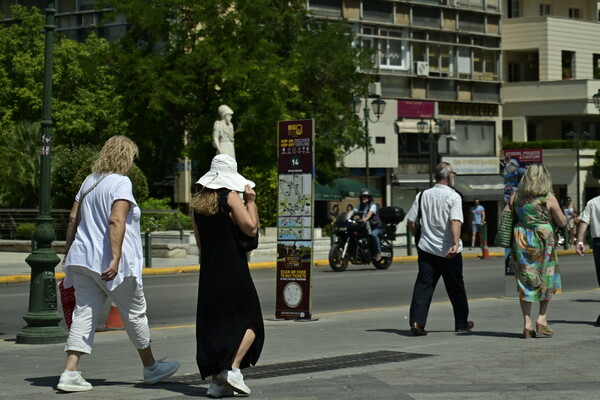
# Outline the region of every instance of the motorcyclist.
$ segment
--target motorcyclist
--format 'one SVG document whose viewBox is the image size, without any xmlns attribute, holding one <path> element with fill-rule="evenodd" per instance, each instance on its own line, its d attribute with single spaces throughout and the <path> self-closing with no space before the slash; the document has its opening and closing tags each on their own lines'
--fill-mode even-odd
<svg viewBox="0 0 600 400">
<path fill-rule="evenodd" d="M 381 260 L 381 244 L 379 235 L 381 230 L 381 221 L 378 212 L 378 207 L 373 201 L 373 197 L 371 193 L 368 189 L 361 189 L 359 196 L 360 202 L 357 208 L 353 211 L 361 216 L 361 221 L 369 224 L 372 247 L 375 261 Z"/>
</svg>

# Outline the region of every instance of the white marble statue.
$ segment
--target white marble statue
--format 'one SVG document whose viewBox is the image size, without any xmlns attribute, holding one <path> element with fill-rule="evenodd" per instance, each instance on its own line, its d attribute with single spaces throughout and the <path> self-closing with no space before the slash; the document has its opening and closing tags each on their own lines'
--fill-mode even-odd
<svg viewBox="0 0 600 400">
<path fill-rule="evenodd" d="M 232 109 L 225 105 L 221 105 L 218 109 L 220 119 L 215 122 L 213 128 L 213 146 L 216 150 L 216 154 L 226 154 L 235 159 L 234 132 L 234 127 L 231 121 L 233 113 Z"/>
</svg>

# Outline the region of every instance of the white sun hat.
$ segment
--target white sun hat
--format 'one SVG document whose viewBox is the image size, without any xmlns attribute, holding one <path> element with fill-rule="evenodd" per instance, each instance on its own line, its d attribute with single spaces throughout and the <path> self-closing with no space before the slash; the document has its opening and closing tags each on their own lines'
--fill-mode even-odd
<svg viewBox="0 0 600 400">
<path fill-rule="evenodd" d="M 246 183 L 251 187 L 255 187 L 255 183 L 245 178 L 237 172 L 237 163 L 235 159 L 226 154 L 219 154 L 214 157 L 212 161 L 210 170 L 199 179 L 196 183 L 209 189 L 218 189 L 225 188 L 239 192 L 244 192 Z"/>
</svg>

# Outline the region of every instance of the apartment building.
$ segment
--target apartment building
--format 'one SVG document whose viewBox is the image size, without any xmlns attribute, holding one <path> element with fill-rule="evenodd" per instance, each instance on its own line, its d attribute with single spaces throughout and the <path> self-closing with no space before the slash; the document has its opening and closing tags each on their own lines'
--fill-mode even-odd
<svg viewBox="0 0 600 400">
<path fill-rule="evenodd" d="M 376 67 L 375 71 L 364 71 L 379 83 L 381 97 L 387 104 L 385 113 L 377 123 L 369 124 L 369 134 L 374 151 L 370 156 L 370 182 L 387 194 L 384 203 L 409 208 L 419 190 L 430 186 L 430 165 L 442 160 L 450 161 L 460 174 L 456 180 L 456 188 L 463 196 L 465 206 L 478 197 L 490 211 L 489 220 L 494 221 L 502 196 L 503 183 L 499 163 L 502 120 L 501 89 L 502 80 L 501 69 L 501 0 L 307 0 L 307 7 L 319 18 L 346 18 L 361 44 L 375 50 L 374 62 Z M 365 153 L 360 149 L 346 157 L 345 162 L 357 179 L 365 179 Z"/>
<path fill-rule="evenodd" d="M 55 0 L 54 4 L 56 12 L 56 31 L 68 38 L 73 40 L 82 41 L 88 36 L 90 32 L 95 32 L 97 36 L 105 38 L 110 41 L 118 39 L 126 32 L 127 26 L 125 18 L 119 15 L 114 16 L 110 14 L 111 9 L 95 10 L 95 0 Z M 0 0 L 0 14 L 5 18 L 12 18 L 10 7 L 17 4 L 29 7 L 36 7 L 42 10 L 46 8 L 47 0 Z"/>
<path fill-rule="evenodd" d="M 600 115 L 591 98 L 600 90 L 600 2 L 593 0 L 505 0 L 503 6 L 504 13 L 502 23 L 502 48 L 503 54 L 502 73 L 504 77 L 503 94 L 503 135 L 510 140 L 519 141 L 552 140 L 571 140 L 578 137 L 582 140 L 600 140 Z M 600 194 L 599 184 L 591 175 L 590 168 L 593 162 L 594 150 L 584 149 L 579 152 L 580 171 L 577 171 L 577 152 L 575 142 L 571 150 L 543 150 L 543 161 L 552 174 L 555 192 L 561 199 L 571 195 L 576 204 L 585 205 L 585 200 Z M 578 192 L 580 198 L 575 202 Z"/>
</svg>

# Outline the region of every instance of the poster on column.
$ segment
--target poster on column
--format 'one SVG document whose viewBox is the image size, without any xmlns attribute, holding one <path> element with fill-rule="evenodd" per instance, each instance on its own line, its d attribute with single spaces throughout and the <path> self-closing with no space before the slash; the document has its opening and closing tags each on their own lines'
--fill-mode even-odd
<svg viewBox="0 0 600 400">
<path fill-rule="evenodd" d="M 505 189 L 504 190 L 504 200 L 506 206 L 512 194 L 518 187 L 520 181 L 527 168 L 530 164 L 542 162 L 542 149 L 520 149 L 518 150 L 504 150 L 504 169 L 503 169 Z M 505 249 L 505 276 L 515 275 L 514 271 L 510 265 L 510 249 Z"/>
<path fill-rule="evenodd" d="M 278 207 L 277 240 L 276 297 L 275 319 L 311 319 L 311 285 L 313 254 L 313 177 L 314 161 L 313 120 L 297 120 L 295 121 L 280 121 L 278 125 Z"/>
</svg>

